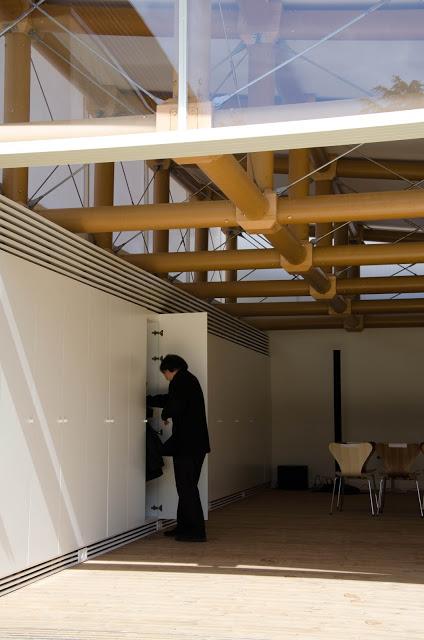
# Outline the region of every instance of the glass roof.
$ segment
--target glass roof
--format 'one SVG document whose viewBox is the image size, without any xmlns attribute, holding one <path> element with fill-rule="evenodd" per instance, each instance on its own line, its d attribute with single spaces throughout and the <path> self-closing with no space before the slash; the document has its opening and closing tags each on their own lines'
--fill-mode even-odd
<svg viewBox="0 0 424 640">
<path fill-rule="evenodd" d="M 215 125 L 267 122 L 392 111 L 422 107 L 424 103 L 424 79 L 421 62 L 424 51 L 423 32 L 424 6 L 422 2 L 359 1 L 351 2 L 294 0 L 289 2 L 258 0 L 241 0 L 230 3 L 211 3 L 211 29 L 207 24 L 203 29 L 210 34 L 210 96 L 215 109 Z M 199 48 L 197 32 L 188 46 L 194 49 Z M 191 0 L 192 7 L 197 0 Z"/>
<path fill-rule="evenodd" d="M 45 0 L 37 4 L 29 15 L 21 13 L 21 18 L 28 21 L 32 47 L 32 84 L 55 106 L 50 111 L 53 120 L 128 115 L 154 114 L 158 106 L 173 96 L 177 56 L 174 22 L 175 1 L 127 2 L 64 0 Z M 13 27 L 13 22 L 19 18 L 19 11 L 5 15 L 4 31 Z M 44 118 L 37 107 L 37 100 L 32 100 L 31 120 L 49 119 L 46 114 Z M 167 12 L 165 22 L 160 18 L 163 10 Z M 72 101 L 73 109 L 68 108 Z"/>
<path fill-rule="evenodd" d="M 178 66 L 179 9 L 177 0 L 40 0 L 27 11 L 15 0 L 3 0 L 0 7 L 1 35 L 15 27 L 19 20 L 27 25 L 33 48 L 32 74 L 34 86 L 54 103 L 53 120 L 111 116 L 155 114 L 159 105 L 177 99 L 178 86 L 186 77 L 189 101 L 210 104 L 212 126 L 297 120 L 412 109 L 424 106 L 424 78 L 422 68 L 424 49 L 424 2 L 402 0 L 355 0 L 342 2 L 334 0 L 218 0 L 188 0 L 187 43 L 182 37 L 181 48 L 186 48 L 188 63 L 187 75 Z M 40 119 L 40 113 L 34 104 L 30 120 Z"/>
</svg>

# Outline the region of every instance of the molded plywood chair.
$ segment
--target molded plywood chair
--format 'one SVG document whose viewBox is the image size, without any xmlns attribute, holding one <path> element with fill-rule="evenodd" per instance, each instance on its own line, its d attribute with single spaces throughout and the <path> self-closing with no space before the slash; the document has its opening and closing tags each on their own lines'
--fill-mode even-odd
<svg viewBox="0 0 424 640">
<path fill-rule="evenodd" d="M 342 488 L 344 484 L 345 478 L 363 479 L 367 480 L 368 484 L 371 510 L 373 516 L 378 510 L 378 501 L 376 493 L 376 484 L 374 471 L 368 471 L 365 469 L 366 463 L 372 454 L 374 450 L 373 444 L 369 442 L 351 443 L 339 443 L 333 442 L 329 444 L 330 452 L 337 462 L 341 470 L 336 472 L 334 480 L 330 512 L 332 515 L 337 482 L 338 482 L 337 510 L 341 510 L 342 506 L 341 500 Z M 371 480 L 373 484 L 371 488 Z"/>
<path fill-rule="evenodd" d="M 378 454 L 382 460 L 384 469 L 383 476 L 380 481 L 379 500 L 379 511 L 382 512 L 384 505 L 384 501 L 387 479 L 391 479 L 393 487 L 393 480 L 398 479 L 413 480 L 416 484 L 420 513 L 423 518 L 423 507 L 418 478 L 420 472 L 411 472 L 411 468 L 418 456 L 423 445 L 412 443 L 378 443 L 376 449 Z"/>
</svg>

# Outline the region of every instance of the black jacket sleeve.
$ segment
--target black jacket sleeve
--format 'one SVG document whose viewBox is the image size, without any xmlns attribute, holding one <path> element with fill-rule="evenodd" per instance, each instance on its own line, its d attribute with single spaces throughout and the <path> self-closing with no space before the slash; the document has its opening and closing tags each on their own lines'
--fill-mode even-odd
<svg viewBox="0 0 424 640">
<path fill-rule="evenodd" d="M 170 418 L 174 420 L 184 415 L 187 410 L 189 400 L 189 396 L 185 385 L 179 383 L 177 379 L 174 379 L 169 386 L 169 392 L 167 397 L 167 401 L 164 406 L 162 413 L 162 419 L 166 420 Z"/>
<path fill-rule="evenodd" d="M 157 407 L 161 408 L 165 407 L 168 401 L 168 394 L 162 394 L 157 395 L 148 395 L 146 398 L 146 405 L 149 407 Z"/>
</svg>

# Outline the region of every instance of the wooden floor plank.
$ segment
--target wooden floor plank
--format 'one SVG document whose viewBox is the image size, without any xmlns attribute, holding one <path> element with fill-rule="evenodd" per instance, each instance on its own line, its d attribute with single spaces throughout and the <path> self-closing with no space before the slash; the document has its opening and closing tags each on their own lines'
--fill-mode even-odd
<svg viewBox="0 0 424 640">
<path fill-rule="evenodd" d="M 269 491 L 212 513 L 208 526 L 209 541 L 205 544 L 180 543 L 157 534 L 9 594 L 0 600 L 0 638 L 18 640 L 187 640 L 276 640 L 302 638 L 309 640 L 351 640 L 366 639 L 421 640 L 424 636 L 424 546 L 424 521 L 418 517 L 417 499 L 410 495 L 389 495 L 384 516 L 376 518 L 369 517 L 365 495 L 346 497 L 344 512 L 328 516 L 329 496 L 325 494 L 295 493 Z"/>
</svg>

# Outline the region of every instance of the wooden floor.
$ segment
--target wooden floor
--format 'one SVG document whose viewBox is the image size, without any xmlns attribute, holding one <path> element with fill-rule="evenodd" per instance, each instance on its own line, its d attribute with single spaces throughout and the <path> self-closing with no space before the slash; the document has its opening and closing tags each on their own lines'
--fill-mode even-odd
<svg viewBox="0 0 424 640">
<path fill-rule="evenodd" d="M 0 599 L 0 639 L 121 640 L 288 640 L 293 638 L 337 640 L 382 639 L 411 640 L 424 638 L 424 521 L 419 518 L 416 500 L 412 495 L 395 495 L 387 499 L 385 515 L 372 519 L 368 514 L 366 496 L 347 496 L 343 513 L 328 516 L 329 495 L 270 491 L 211 513 L 208 527 L 209 543 L 180 543 L 158 534 L 36 583 Z"/>
</svg>

